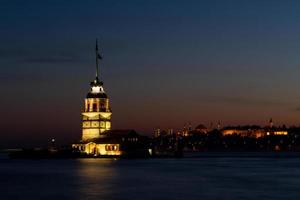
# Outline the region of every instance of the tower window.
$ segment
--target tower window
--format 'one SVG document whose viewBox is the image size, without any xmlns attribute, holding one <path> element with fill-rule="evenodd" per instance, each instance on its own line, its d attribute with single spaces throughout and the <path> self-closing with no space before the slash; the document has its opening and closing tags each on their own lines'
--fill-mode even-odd
<svg viewBox="0 0 300 200">
<path fill-rule="evenodd" d="M 105 111 L 105 107 L 104 103 L 101 103 L 100 106 L 101 111 Z"/>
<path fill-rule="evenodd" d="M 95 103 L 93 103 L 93 111 L 97 111 L 97 104 Z"/>
</svg>

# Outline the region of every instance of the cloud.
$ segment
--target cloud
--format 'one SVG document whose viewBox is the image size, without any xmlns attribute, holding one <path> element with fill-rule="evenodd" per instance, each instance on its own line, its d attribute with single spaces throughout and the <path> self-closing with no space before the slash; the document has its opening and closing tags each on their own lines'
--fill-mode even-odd
<svg viewBox="0 0 300 200">
<path fill-rule="evenodd" d="M 22 59 L 23 62 L 30 63 L 37 63 L 50 64 L 65 63 L 80 62 L 84 61 L 83 59 L 78 57 L 72 56 L 51 56 L 47 57 L 45 56 L 42 56 L 38 57 L 30 57 Z"/>
<path fill-rule="evenodd" d="M 233 104 L 247 105 L 264 106 L 276 106 L 288 104 L 285 102 L 270 99 L 256 98 L 250 97 L 232 96 L 209 96 L 205 98 L 205 99 L 211 102 L 216 102 L 220 103 L 220 102 L 224 103 Z"/>
<path fill-rule="evenodd" d="M 25 63 L 32 63 L 30 64 L 39 63 L 48 64 L 67 63 L 73 63 L 84 62 L 88 59 L 85 59 L 79 56 L 73 55 L 57 55 L 49 53 L 44 53 L 47 55 L 39 55 L 39 53 L 31 53 L 29 53 L 33 55 L 28 55 L 28 53 L 21 53 L 17 51 L 11 52 L 13 51 L 7 52 L 1 52 L 0 50 L 0 58 L 3 59 L 13 60 L 18 62 Z"/>
<path fill-rule="evenodd" d="M 18 48 L 16 47 L 12 48 L 12 47 L 8 48 L 0 47 L 0 58 L 3 60 L 11 61 L 15 61 L 21 63 L 40 63 L 47 64 L 68 63 L 81 62 L 86 61 L 85 56 L 89 57 L 87 55 L 83 56 L 84 53 L 82 52 L 78 49 L 75 50 L 69 47 L 64 48 L 60 49 L 49 48 L 47 49 L 42 49 L 38 47 L 26 47 L 28 48 L 22 47 Z"/>
</svg>

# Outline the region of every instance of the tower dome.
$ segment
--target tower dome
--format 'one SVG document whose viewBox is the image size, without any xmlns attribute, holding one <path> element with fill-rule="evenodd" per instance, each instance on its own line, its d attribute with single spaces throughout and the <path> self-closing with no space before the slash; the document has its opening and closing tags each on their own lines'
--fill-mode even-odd
<svg viewBox="0 0 300 200">
<path fill-rule="evenodd" d="M 90 91 L 87 95 L 86 98 L 108 98 L 104 90 L 103 86 L 103 82 L 100 82 L 98 78 L 96 76 L 95 80 L 90 83 Z"/>
</svg>

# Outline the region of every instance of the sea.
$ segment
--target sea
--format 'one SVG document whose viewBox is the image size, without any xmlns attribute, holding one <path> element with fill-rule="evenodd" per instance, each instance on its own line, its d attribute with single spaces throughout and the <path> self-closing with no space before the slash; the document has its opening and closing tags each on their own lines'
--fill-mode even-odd
<svg viewBox="0 0 300 200">
<path fill-rule="evenodd" d="M 108 200 L 112 199 L 137 200 L 188 200 L 192 199 L 199 200 L 226 199 L 230 200 L 251 199 L 268 199 L 273 200 L 280 199 L 289 200 L 300 200 L 300 155 L 283 155 L 263 154 L 224 153 L 212 154 L 194 154 L 181 158 L 147 159 L 77 159 L 11 160 L 4 154 L 0 156 L 0 200 L 16 199 L 25 200 L 64 200 L 68 199 L 77 200 Z"/>
</svg>

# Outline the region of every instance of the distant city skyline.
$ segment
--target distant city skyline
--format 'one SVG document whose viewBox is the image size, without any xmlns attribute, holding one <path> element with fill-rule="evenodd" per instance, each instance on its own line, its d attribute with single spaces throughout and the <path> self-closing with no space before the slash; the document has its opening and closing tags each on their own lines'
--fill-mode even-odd
<svg viewBox="0 0 300 200">
<path fill-rule="evenodd" d="M 300 67 L 300 28 L 299 23 L 300 1 L 242 1 L 238 0 L 218 1 L 108 1 L 42 1 L 31 1 L 1 1 L 0 6 L 0 40 L 1 94 L 0 103 L 2 107 L 0 147 L 13 146 L 19 143 L 38 144 L 51 138 L 55 138 L 62 143 L 71 142 L 81 137 L 81 114 L 83 107 L 83 100 L 95 75 L 94 43 L 97 37 L 103 60 L 100 65 L 100 78 L 104 83 L 105 90 L 110 97 L 113 129 L 134 129 L 141 133 L 151 135 L 157 126 L 163 129 L 181 129 L 188 121 L 194 127 L 201 123 L 207 125 L 221 121 L 221 125 L 240 125 L 251 124 L 266 125 L 269 119 L 273 118 L 275 125 L 300 125 L 300 119 Z"/>
</svg>

